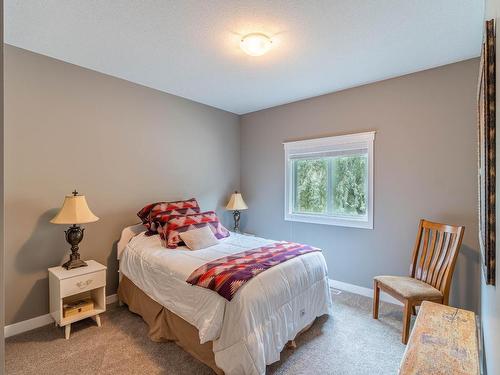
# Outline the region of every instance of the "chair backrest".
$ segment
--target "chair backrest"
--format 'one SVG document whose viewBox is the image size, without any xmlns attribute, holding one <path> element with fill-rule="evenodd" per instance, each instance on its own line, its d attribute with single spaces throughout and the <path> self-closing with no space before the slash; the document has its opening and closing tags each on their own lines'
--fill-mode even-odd
<svg viewBox="0 0 500 375">
<path fill-rule="evenodd" d="M 426 282 L 442 292 L 444 297 L 443 303 L 448 304 L 449 292 L 452 276 L 464 233 L 465 227 L 431 222 L 423 219 L 421 219 L 419 226 L 412 258 L 412 263 L 410 269 L 410 276 L 419 280 Z"/>
</svg>

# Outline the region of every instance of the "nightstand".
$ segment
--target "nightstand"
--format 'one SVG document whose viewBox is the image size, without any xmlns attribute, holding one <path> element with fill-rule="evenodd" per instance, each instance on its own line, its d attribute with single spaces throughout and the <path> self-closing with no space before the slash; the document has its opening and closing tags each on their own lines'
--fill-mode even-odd
<svg viewBox="0 0 500 375">
<path fill-rule="evenodd" d="M 86 267 L 81 267 L 73 269 L 67 270 L 61 266 L 49 268 L 50 312 L 57 326 L 65 327 L 65 338 L 69 339 L 71 328 L 71 323 L 87 318 L 93 318 L 99 327 L 101 326 L 100 318 L 99 314 L 105 312 L 106 308 L 105 285 L 106 287 L 106 266 L 92 260 L 89 260 Z M 69 316 L 64 317 L 63 305 L 90 298 L 93 301 L 93 309 Z"/>
</svg>

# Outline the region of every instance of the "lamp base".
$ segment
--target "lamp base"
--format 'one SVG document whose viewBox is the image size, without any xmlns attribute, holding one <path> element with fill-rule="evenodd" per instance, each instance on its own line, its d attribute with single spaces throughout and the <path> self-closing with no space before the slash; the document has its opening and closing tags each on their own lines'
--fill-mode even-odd
<svg viewBox="0 0 500 375">
<path fill-rule="evenodd" d="M 236 233 L 240 233 L 239 223 L 240 221 L 240 211 L 236 210 L 235 209 L 233 213 L 234 223 L 234 232 Z"/>
<path fill-rule="evenodd" d="M 69 229 L 65 231 L 66 239 L 69 244 L 71 244 L 71 249 L 70 260 L 62 265 L 63 267 L 69 270 L 70 269 L 82 267 L 87 266 L 87 265 L 84 261 L 80 259 L 80 255 L 78 252 L 79 248 L 78 245 L 83 238 L 84 233 L 84 229 L 74 224 Z"/>
<path fill-rule="evenodd" d="M 80 259 L 70 259 L 70 260 L 63 264 L 62 266 L 68 270 L 71 269 L 87 266 L 87 263 Z"/>
</svg>

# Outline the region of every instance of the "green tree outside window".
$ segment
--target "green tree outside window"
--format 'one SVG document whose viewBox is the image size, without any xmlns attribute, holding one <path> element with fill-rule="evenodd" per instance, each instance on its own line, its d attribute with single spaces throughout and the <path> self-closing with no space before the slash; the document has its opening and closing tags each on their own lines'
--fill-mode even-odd
<svg viewBox="0 0 500 375">
<path fill-rule="evenodd" d="M 295 207 L 296 212 L 315 213 L 327 213 L 327 196 L 328 174 L 328 161 L 325 159 L 308 159 L 302 160 L 295 160 L 296 192 Z"/>
<path fill-rule="evenodd" d="M 367 212 L 367 154 L 358 155 L 304 159 L 293 160 L 293 166 L 295 182 L 294 203 L 294 211 L 300 213 L 312 213 L 351 216 L 364 216 Z"/>
<path fill-rule="evenodd" d="M 354 156 L 349 156 L 333 158 L 334 167 L 333 170 L 333 210 L 334 214 L 347 215 L 366 215 L 366 194 L 367 188 L 366 184 L 367 178 L 367 155 L 356 155 Z"/>
</svg>

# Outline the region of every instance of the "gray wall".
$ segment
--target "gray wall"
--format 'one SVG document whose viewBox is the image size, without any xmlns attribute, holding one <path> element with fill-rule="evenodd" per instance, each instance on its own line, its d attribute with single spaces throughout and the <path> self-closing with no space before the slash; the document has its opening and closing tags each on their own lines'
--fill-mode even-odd
<svg viewBox="0 0 500 375">
<path fill-rule="evenodd" d="M 477 309 L 479 291 L 477 227 L 477 217 L 476 85 L 478 70 L 478 58 L 463 62 L 269 109 L 245 115 L 241 119 L 241 189 L 249 208 L 242 216 L 242 226 L 244 230 L 264 237 L 304 242 L 323 248 L 332 279 L 371 288 L 373 275 L 381 274 L 407 275 L 419 218 L 465 225 L 466 231 L 456 270 L 452 292 L 452 304 L 471 309 Z M 375 129 L 374 229 L 370 230 L 284 221 L 284 154 L 282 142 L 360 132 Z"/>
<path fill-rule="evenodd" d="M 85 195 L 92 210 L 101 220 L 87 225 L 80 253 L 84 259 L 94 259 L 108 266 L 107 293 L 115 293 L 117 285 L 116 243 L 123 227 L 137 222 L 136 212 L 146 203 L 158 200 L 197 197 L 203 209 L 219 209 L 225 223 L 229 225 L 231 217 L 221 210 L 233 190 L 239 187 L 239 120 L 236 115 L 183 99 L 10 46 L 5 47 L 5 169 L 6 257 L 6 323 L 10 324 L 48 313 L 48 290 L 47 267 L 61 264 L 67 258 L 69 246 L 64 239 L 64 226 L 50 224 L 49 220 L 54 216 L 66 195 L 76 188 Z"/>
<path fill-rule="evenodd" d="M 499 354 L 500 348 L 500 286 L 491 286 L 486 285 L 482 276 L 480 277 L 481 283 L 481 319 L 484 344 L 485 363 L 487 367 L 487 373 L 491 375 L 500 374 L 500 358 Z M 497 23 L 500 15 L 500 0 L 487 0 L 486 3 L 485 13 L 486 19 L 490 19 L 495 18 Z M 500 219 L 496 221 L 497 243 L 496 249 L 497 255 L 497 260 L 500 255 L 500 244 L 498 240 L 500 237 Z M 496 111 L 497 115 L 496 119 L 497 129 L 500 129 L 500 110 L 498 92 L 497 87 L 497 94 Z M 496 193 L 498 198 L 500 195 L 500 177 L 497 171 L 497 178 Z M 500 285 L 500 278 L 499 265 L 496 266 L 496 284 Z M 500 47 L 500 36 L 497 30 L 497 42 L 496 47 L 498 52 Z M 500 217 L 500 205 L 497 201 L 496 210 L 497 218 Z M 496 81 L 500 83 L 500 70 L 497 64 L 497 72 Z M 500 142 L 497 135 L 497 155 L 500 155 Z M 499 61 L 498 55 L 497 53 L 497 61 Z M 497 164 L 499 159 L 497 158 Z"/>
<path fill-rule="evenodd" d="M 61 227 L 49 223 L 66 194 L 77 188 L 86 195 L 91 208 L 102 220 L 88 225 L 81 249 L 82 256 L 108 264 L 108 294 L 115 292 L 117 284 L 116 242 L 123 226 L 136 222 L 135 212 L 145 203 L 154 200 L 198 197 L 203 208 L 218 208 L 226 224 L 230 226 L 230 216 L 221 210 L 232 190 L 239 187 L 241 166 L 241 189 L 250 208 L 242 214 L 243 229 L 265 237 L 300 241 L 323 247 L 332 279 L 369 287 L 375 274 L 406 274 L 419 217 L 466 225 L 466 235 L 455 274 L 452 303 L 471 309 L 477 309 L 479 284 L 476 207 L 476 136 L 475 101 L 478 60 L 472 60 L 245 115 L 240 119 L 235 115 L 13 47 L 6 46 L 5 112 L 6 162 L 5 167 L 6 221 L 6 320 L 8 324 L 48 313 L 48 284 L 46 267 L 63 263 L 69 251 Z M 369 230 L 289 222 L 283 221 L 283 191 L 284 171 L 282 142 L 357 132 L 377 129 L 375 145 L 375 229 Z"/>
</svg>

